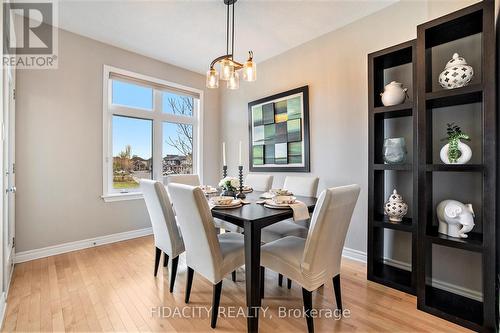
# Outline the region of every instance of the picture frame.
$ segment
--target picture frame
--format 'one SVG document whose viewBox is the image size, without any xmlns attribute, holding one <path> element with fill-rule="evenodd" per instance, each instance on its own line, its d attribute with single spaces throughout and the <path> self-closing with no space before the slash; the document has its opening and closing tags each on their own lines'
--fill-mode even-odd
<svg viewBox="0 0 500 333">
<path fill-rule="evenodd" d="M 310 138 L 309 115 L 309 100 L 308 85 L 263 98 L 248 103 L 249 159 L 249 171 L 254 172 L 310 172 Z"/>
</svg>

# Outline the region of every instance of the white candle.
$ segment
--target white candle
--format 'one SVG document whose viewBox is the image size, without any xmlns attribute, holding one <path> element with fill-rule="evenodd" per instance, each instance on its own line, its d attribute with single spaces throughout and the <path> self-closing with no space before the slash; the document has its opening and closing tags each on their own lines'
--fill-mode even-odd
<svg viewBox="0 0 500 333">
<path fill-rule="evenodd" d="M 222 145 L 223 153 L 223 164 L 224 166 L 228 165 L 226 163 L 226 150 L 225 143 L 224 141 Z"/>
<path fill-rule="evenodd" d="M 240 140 L 239 145 L 239 166 L 242 166 L 242 143 Z"/>
</svg>

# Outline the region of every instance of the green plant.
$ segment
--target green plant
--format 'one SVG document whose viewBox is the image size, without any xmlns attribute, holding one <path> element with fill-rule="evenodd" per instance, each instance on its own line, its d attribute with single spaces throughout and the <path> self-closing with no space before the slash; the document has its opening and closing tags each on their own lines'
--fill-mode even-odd
<svg viewBox="0 0 500 333">
<path fill-rule="evenodd" d="M 451 163 L 456 163 L 458 159 L 461 155 L 461 152 L 458 147 L 460 140 L 465 140 L 470 141 L 470 136 L 462 132 L 460 127 L 454 123 L 447 123 L 447 137 L 442 139 L 448 141 L 449 146 L 448 153 L 448 157 Z"/>
</svg>

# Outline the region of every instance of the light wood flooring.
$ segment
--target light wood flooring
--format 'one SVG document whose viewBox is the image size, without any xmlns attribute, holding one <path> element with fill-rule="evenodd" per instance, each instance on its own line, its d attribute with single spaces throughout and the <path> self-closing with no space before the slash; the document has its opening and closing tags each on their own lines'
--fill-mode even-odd
<svg viewBox="0 0 500 333">
<path fill-rule="evenodd" d="M 157 278 L 153 276 L 154 251 L 152 237 L 143 237 L 131 240 L 17 264 L 14 271 L 8 299 L 3 331 L 27 332 L 32 331 L 77 331 L 82 332 L 115 331 L 219 332 L 246 332 L 246 321 L 245 317 L 229 318 L 219 317 L 216 330 L 211 330 L 208 315 L 200 310 L 200 317 L 182 319 L 175 315 L 168 318 L 161 318 L 151 310 L 163 306 L 165 315 L 175 308 L 193 317 L 199 314 L 192 307 L 211 307 L 212 285 L 202 277 L 195 273 L 189 308 L 183 311 L 186 268 L 183 255 L 180 260 L 175 289 L 171 295 L 168 291 L 168 269 L 161 268 Z M 338 320 L 329 318 L 315 319 L 315 332 L 467 332 L 463 328 L 433 316 L 417 310 L 415 297 L 366 280 L 366 265 L 344 258 L 342 268 L 342 295 L 345 309 L 350 309 L 351 317 Z M 269 307 L 266 318 L 260 318 L 260 332 L 307 332 L 305 318 L 280 318 L 279 307 L 290 309 L 302 309 L 302 290 L 295 282 L 291 290 L 277 286 L 277 276 L 274 272 L 266 271 L 266 294 L 262 307 Z M 232 282 L 229 276 L 223 282 L 221 305 L 229 312 L 245 306 L 245 294 L 244 271 L 239 269 L 237 283 Z M 313 306 L 318 309 L 336 309 L 332 285 L 327 285 L 313 294 Z"/>
</svg>

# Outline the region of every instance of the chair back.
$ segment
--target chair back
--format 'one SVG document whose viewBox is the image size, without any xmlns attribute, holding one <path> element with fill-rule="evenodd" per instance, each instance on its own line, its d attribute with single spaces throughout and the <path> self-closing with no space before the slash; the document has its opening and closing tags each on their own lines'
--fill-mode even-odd
<svg viewBox="0 0 500 333">
<path fill-rule="evenodd" d="M 312 197 L 316 197 L 319 180 L 319 178 L 317 177 L 290 176 L 288 175 L 285 179 L 283 188 L 290 191 L 295 195 L 299 196 Z"/>
<path fill-rule="evenodd" d="M 170 200 L 165 187 L 161 182 L 145 179 L 140 179 L 140 185 L 144 198 L 151 222 L 154 236 L 155 246 L 163 251 L 173 258 L 177 256 L 184 251 L 184 246 L 182 238 L 178 228 Z"/>
<path fill-rule="evenodd" d="M 245 179 L 245 185 L 247 185 L 251 186 L 253 190 L 258 191 L 262 191 L 266 192 L 270 190 L 272 186 L 273 180 L 273 176 L 271 175 L 251 174 L 247 174 L 246 178 Z"/>
<path fill-rule="evenodd" d="M 202 275 L 213 283 L 218 283 L 221 279 L 220 272 L 222 265 L 222 255 L 211 212 L 202 190 L 198 187 L 175 183 L 168 184 L 168 191 L 171 196 L 183 237 L 186 250 L 186 259 L 187 265 Z"/>
<path fill-rule="evenodd" d="M 198 175 L 194 174 L 181 174 L 177 175 L 170 175 L 166 177 L 166 184 L 176 183 L 188 185 L 193 186 L 197 186 L 201 185 L 200 180 Z"/>
<path fill-rule="evenodd" d="M 314 279 L 330 278 L 340 273 L 340 266 L 343 248 L 346 236 L 355 206 L 359 195 L 360 189 L 360 185 L 349 185 L 340 187 L 326 189 L 319 196 L 311 221 L 303 255 L 301 267 L 304 273 Z"/>
</svg>

